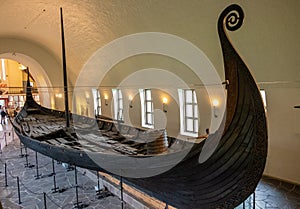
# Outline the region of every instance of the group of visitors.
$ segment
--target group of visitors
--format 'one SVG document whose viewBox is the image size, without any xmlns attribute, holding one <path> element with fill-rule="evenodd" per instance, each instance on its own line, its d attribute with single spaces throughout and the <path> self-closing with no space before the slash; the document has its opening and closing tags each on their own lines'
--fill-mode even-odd
<svg viewBox="0 0 300 209">
<path fill-rule="evenodd" d="M 7 118 L 7 117 L 12 116 L 10 117 L 14 117 L 20 112 L 20 108 L 19 106 L 14 109 L 10 109 L 8 110 L 4 105 L 0 105 L 0 110 L 1 124 L 6 124 Z"/>
</svg>

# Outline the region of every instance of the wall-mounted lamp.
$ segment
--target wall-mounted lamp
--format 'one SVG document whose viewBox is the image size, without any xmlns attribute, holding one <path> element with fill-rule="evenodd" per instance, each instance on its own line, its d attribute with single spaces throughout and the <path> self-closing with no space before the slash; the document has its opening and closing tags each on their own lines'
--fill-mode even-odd
<svg viewBox="0 0 300 209">
<path fill-rule="evenodd" d="M 130 94 L 129 96 L 129 107 L 132 108 L 133 108 L 132 100 L 133 100 L 132 96 Z"/>
<path fill-rule="evenodd" d="M 22 70 L 26 70 L 27 68 L 27 67 L 19 63 L 19 69 Z"/>
<path fill-rule="evenodd" d="M 59 93 L 55 94 L 55 97 L 58 98 L 62 98 L 62 93 Z"/>
<path fill-rule="evenodd" d="M 108 95 L 106 93 L 104 96 L 105 103 L 106 107 L 108 104 L 107 99 L 108 101 Z"/>
<path fill-rule="evenodd" d="M 217 112 L 217 108 L 219 105 L 219 100 L 215 99 L 213 99 L 212 102 L 214 117 L 217 118 L 218 117 Z"/>
<path fill-rule="evenodd" d="M 89 104 L 90 95 L 87 93 L 86 94 L 86 103 Z"/>
<path fill-rule="evenodd" d="M 165 112 L 166 114 L 167 110 L 166 110 L 168 99 L 164 97 L 163 100 L 163 112 Z"/>
</svg>

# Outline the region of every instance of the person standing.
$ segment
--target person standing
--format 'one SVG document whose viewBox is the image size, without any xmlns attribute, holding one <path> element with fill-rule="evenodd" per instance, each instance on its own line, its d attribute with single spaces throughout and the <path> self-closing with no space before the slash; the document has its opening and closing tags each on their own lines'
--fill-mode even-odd
<svg viewBox="0 0 300 209">
<path fill-rule="evenodd" d="M 1 109 L 1 114 L 0 112 L 1 116 L 1 124 L 6 124 L 5 121 L 7 113 L 5 106 L 4 105 Z"/>
<path fill-rule="evenodd" d="M 0 105 L 0 111 L 1 123 L 2 125 L 2 115 L 1 117 L 2 113 L 2 105 Z"/>
</svg>

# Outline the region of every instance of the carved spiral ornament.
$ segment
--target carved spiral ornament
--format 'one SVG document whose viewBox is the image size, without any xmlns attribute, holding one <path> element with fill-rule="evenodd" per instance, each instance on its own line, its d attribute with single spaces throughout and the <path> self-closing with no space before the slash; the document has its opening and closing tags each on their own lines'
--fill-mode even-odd
<svg viewBox="0 0 300 209">
<path fill-rule="evenodd" d="M 244 15 L 243 11 L 241 7 L 235 4 L 228 7 L 224 10 L 222 14 L 224 18 L 224 20 L 226 27 L 229 31 L 234 31 L 240 28 L 243 22 L 244 16 Z"/>
</svg>

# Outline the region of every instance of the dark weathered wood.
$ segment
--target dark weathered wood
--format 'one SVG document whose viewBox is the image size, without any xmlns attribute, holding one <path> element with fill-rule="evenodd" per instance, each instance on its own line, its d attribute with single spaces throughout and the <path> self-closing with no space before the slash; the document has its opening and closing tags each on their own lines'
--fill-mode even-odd
<svg viewBox="0 0 300 209">
<path fill-rule="evenodd" d="M 154 156 L 159 152 L 157 156 L 161 161 L 144 172 L 174 164 L 170 161 L 164 161 L 164 157 L 175 158 L 183 152 L 178 144 L 189 145 L 193 146 L 183 160 L 167 171 L 155 176 L 144 178 L 130 178 L 123 176 L 125 182 L 171 205 L 181 209 L 201 208 L 233 208 L 243 202 L 255 189 L 262 175 L 265 165 L 267 154 L 267 129 L 265 112 L 259 90 L 247 67 L 233 47 L 228 39 L 226 30 L 234 31 L 242 25 L 244 15 L 242 9 L 237 5 L 231 5 L 225 9 L 219 17 L 218 26 L 218 31 L 222 48 L 226 80 L 230 81 L 227 87 L 227 113 L 223 120 L 224 130 L 222 126 L 215 134 L 211 134 L 208 138 L 199 143 L 192 143 L 165 137 L 152 144 L 147 142 L 147 131 L 116 123 L 112 120 L 100 118 L 94 123 L 92 119 L 82 116 L 72 115 L 78 121 L 84 121 L 85 125 L 77 123 L 78 132 L 70 133 L 70 129 L 65 129 L 60 126 L 66 113 L 45 108 L 37 104 L 30 95 L 30 89 L 27 93 L 27 101 L 13 123 L 16 132 L 22 141 L 27 147 L 60 161 L 72 164 L 81 167 L 103 172 L 109 172 L 89 158 L 88 153 L 94 153 L 108 160 L 112 157 L 119 156 L 119 161 L 111 161 L 115 164 L 122 164 L 124 156 L 133 155 L 136 159 Z M 217 137 L 222 137 L 213 155 L 204 162 L 199 163 L 199 156 L 205 143 L 212 143 Z M 50 134 L 48 129 L 42 128 L 37 131 L 34 125 L 38 121 L 53 129 Z M 177 148 L 166 144 L 175 140 Z M 135 169 L 134 165 L 125 168 L 126 170 Z M 38 136 L 32 137 L 34 131 Z M 35 108 L 34 112 L 27 111 Z M 48 133 L 41 136 L 41 133 Z M 166 147 L 170 148 L 165 152 Z"/>
<path fill-rule="evenodd" d="M 62 49 L 62 56 L 63 70 L 64 86 L 64 90 L 65 108 L 66 126 L 67 127 L 71 126 L 70 125 L 70 115 L 69 110 L 68 93 L 68 81 L 67 76 L 66 59 L 65 45 L 64 32 L 63 17 L 63 13 L 62 8 L 60 8 L 61 30 Z"/>
</svg>

